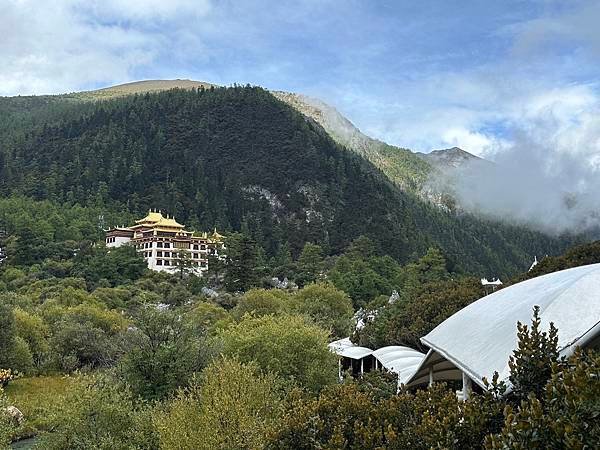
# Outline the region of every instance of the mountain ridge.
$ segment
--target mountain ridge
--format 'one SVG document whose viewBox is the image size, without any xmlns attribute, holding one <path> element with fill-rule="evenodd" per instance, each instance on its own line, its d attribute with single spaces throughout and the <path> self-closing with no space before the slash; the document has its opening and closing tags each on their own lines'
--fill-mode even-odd
<svg viewBox="0 0 600 450">
<path fill-rule="evenodd" d="M 515 273 L 530 263 L 531 254 L 558 253 L 567 242 L 522 228 L 494 223 L 468 215 L 446 213 L 401 189 L 371 162 L 333 140 L 321 126 L 262 88 L 238 87 L 201 90 L 170 90 L 144 95 L 117 97 L 105 101 L 76 103 L 58 100 L 52 120 L 18 121 L 0 133 L 0 192 L 4 195 L 22 195 L 36 199 L 85 205 L 110 205 L 112 210 L 123 209 L 132 214 L 141 214 L 151 207 L 167 210 L 191 228 L 202 229 L 245 230 L 263 247 L 269 257 L 275 257 L 287 244 L 296 256 L 306 242 L 320 243 L 331 255 L 340 254 L 354 238 L 366 235 L 387 253 L 402 262 L 413 260 L 432 246 L 440 247 L 455 270 L 498 276 Z"/>
</svg>

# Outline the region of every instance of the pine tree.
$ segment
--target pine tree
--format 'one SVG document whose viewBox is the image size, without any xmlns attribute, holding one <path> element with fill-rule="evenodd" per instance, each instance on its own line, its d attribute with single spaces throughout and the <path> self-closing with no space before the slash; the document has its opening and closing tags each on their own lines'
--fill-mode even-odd
<svg viewBox="0 0 600 450">
<path fill-rule="evenodd" d="M 193 272 L 193 262 L 189 251 L 185 249 L 180 249 L 177 253 L 177 258 L 176 262 L 177 266 L 177 271 L 181 279 Z"/>
<path fill-rule="evenodd" d="M 233 233 L 226 239 L 227 254 L 224 281 L 226 289 L 231 292 L 243 292 L 258 284 L 258 249 L 255 241 L 245 234 L 239 233 Z"/>
<path fill-rule="evenodd" d="M 296 282 L 301 286 L 317 281 L 321 278 L 324 267 L 323 251 L 320 245 L 310 243 L 306 243 L 297 262 L 297 271 Z"/>
<path fill-rule="evenodd" d="M 510 358 L 509 365 L 511 372 L 509 379 L 512 384 L 515 396 L 519 399 L 526 399 L 530 393 L 535 394 L 536 398 L 541 399 L 546 384 L 552 375 L 552 364 L 559 360 L 558 341 L 558 331 L 551 322 L 549 331 L 545 332 L 540 329 L 541 321 L 539 314 L 540 306 L 535 306 L 533 310 L 533 318 L 530 328 L 519 321 L 517 325 L 518 347 Z"/>
</svg>

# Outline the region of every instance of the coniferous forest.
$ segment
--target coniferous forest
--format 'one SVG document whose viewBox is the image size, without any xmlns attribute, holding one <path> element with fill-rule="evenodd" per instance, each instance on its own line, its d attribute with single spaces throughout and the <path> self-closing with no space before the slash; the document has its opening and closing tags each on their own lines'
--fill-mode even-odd
<svg viewBox="0 0 600 450">
<path fill-rule="evenodd" d="M 396 344 L 427 352 L 420 339 L 449 317 L 486 294 L 479 277 L 502 276 L 505 285 L 571 267 L 600 262 L 599 242 L 570 247 L 584 236 L 550 236 L 522 227 L 440 210 L 398 187 L 367 161 L 334 142 L 321 127 L 258 87 L 231 87 L 144 94 L 93 102 L 76 95 L 0 98 L 0 412 L 0 449 L 16 440 L 43 449 L 230 449 L 591 448 L 600 441 L 599 358 L 595 351 L 578 351 L 568 359 L 559 357 L 556 328 L 542 329 L 538 310 L 533 308 L 531 324 L 514 324 L 519 343 L 510 359 L 512 392 L 494 377 L 486 390 L 460 402 L 453 382 L 416 390 L 399 389 L 395 374 L 376 370 L 355 378 L 347 374 L 340 384 L 337 358 L 326 345 L 347 336 L 356 344 L 376 348 Z M 150 271 L 140 253 L 130 246 L 106 249 L 103 230 L 114 225 L 131 225 L 151 208 L 163 209 L 193 230 L 218 230 L 225 235 L 226 257 L 211 257 L 204 277 L 195 277 L 182 265 L 174 274 Z M 532 255 L 549 255 L 527 273 Z"/>
<path fill-rule="evenodd" d="M 200 230 L 243 231 L 252 237 L 270 258 L 288 249 L 297 257 L 306 242 L 320 244 L 328 255 L 340 254 L 352 240 L 364 234 L 400 263 L 409 262 L 424 254 L 428 247 L 438 247 L 456 271 L 489 276 L 508 276 L 525 269 L 535 254 L 556 254 L 578 239 L 571 236 L 552 237 L 518 226 L 485 220 L 466 214 L 447 213 L 398 188 L 368 162 L 335 143 L 319 126 L 257 86 L 173 91 L 145 94 L 97 102 L 82 102 L 76 95 L 2 98 L 0 102 L 0 192 L 5 196 L 20 196 L 65 205 L 95 208 L 105 216 L 104 226 L 116 225 L 105 220 L 113 212 L 142 216 L 150 207 L 167 211 L 190 228 Z"/>
<path fill-rule="evenodd" d="M 600 450 L 600 74 L 598 70 L 600 1 L 412 1 L 0 0 L 0 446 L 2 450 Z"/>
</svg>

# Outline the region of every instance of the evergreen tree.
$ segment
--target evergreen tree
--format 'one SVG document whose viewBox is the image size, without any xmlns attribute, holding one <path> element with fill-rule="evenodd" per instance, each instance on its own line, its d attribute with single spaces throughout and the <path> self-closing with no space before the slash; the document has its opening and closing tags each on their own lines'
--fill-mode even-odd
<svg viewBox="0 0 600 450">
<path fill-rule="evenodd" d="M 289 244 L 286 240 L 280 244 L 277 252 L 275 256 L 272 260 L 271 266 L 273 267 L 273 274 L 278 277 L 283 278 L 295 278 L 295 269 Z"/>
<path fill-rule="evenodd" d="M 185 249 L 180 249 L 177 253 L 177 258 L 176 262 L 177 266 L 177 271 L 179 275 L 180 279 L 182 279 L 192 273 L 194 269 L 193 263 L 190 252 Z"/>
<path fill-rule="evenodd" d="M 258 284 L 258 249 L 255 241 L 248 236 L 241 233 L 232 233 L 227 237 L 226 242 L 227 254 L 224 281 L 226 289 L 231 292 L 243 292 Z"/>
<path fill-rule="evenodd" d="M 531 392 L 536 398 L 540 399 L 552 372 L 552 364 L 558 361 L 559 357 L 558 344 L 558 331 L 551 322 L 548 332 L 540 330 L 541 320 L 539 316 L 539 306 L 535 306 L 533 310 L 533 316 L 531 328 L 519 322 L 517 326 L 518 332 L 518 347 L 510 358 L 509 365 L 511 371 L 510 380 L 512 384 L 514 393 L 518 399 L 526 399 Z"/>
<path fill-rule="evenodd" d="M 208 268 L 206 272 L 206 275 L 210 284 L 215 287 L 219 286 L 222 280 L 225 271 L 226 263 L 220 256 L 208 254 Z"/>
<path fill-rule="evenodd" d="M 310 243 L 306 243 L 297 262 L 297 274 L 295 280 L 300 286 L 318 281 L 323 276 L 324 264 L 323 251 L 320 245 Z"/>
</svg>

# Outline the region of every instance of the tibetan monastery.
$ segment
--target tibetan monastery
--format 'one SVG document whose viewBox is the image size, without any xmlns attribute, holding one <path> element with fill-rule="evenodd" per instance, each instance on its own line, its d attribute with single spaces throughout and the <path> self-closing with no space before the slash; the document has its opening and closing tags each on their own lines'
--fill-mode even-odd
<svg viewBox="0 0 600 450">
<path fill-rule="evenodd" d="M 139 220 L 132 227 L 117 227 L 109 229 L 106 233 L 106 247 L 118 247 L 125 244 L 134 245 L 138 252 L 142 254 L 148 265 L 149 269 L 157 271 L 176 272 L 180 266 L 181 262 L 185 257 L 185 263 L 195 274 L 200 275 L 208 269 L 208 255 L 223 256 L 224 245 L 222 236 L 216 230 L 211 234 L 194 235 L 192 231 L 186 231 L 184 225 L 178 223 L 173 217 L 163 216 L 161 212 L 150 210 L 147 216 Z M 184 257 L 182 252 L 187 252 Z"/>
</svg>

